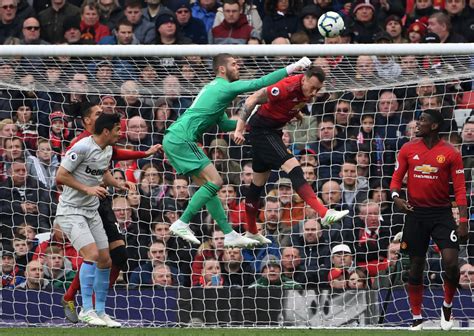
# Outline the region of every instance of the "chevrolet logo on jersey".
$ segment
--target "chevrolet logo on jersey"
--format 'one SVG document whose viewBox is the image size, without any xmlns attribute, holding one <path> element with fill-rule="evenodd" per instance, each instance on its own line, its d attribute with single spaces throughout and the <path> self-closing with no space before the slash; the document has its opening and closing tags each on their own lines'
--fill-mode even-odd
<svg viewBox="0 0 474 336">
<path fill-rule="evenodd" d="M 430 165 L 425 164 L 421 166 L 416 166 L 414 170 L 414 171 L 419 172 L 420 172 L 423 174 L 429 174 L 438 172 L 438 168 L 437 167 L 433 167 Z"/>
</svg>

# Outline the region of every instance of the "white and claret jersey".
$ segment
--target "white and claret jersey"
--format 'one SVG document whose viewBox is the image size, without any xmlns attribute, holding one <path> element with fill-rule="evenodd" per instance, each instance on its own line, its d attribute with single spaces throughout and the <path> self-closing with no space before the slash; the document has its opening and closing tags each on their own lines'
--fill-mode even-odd
<svg viewBox="0 0 474 336">
<path fill-rule="evenodd" d="M 113 152 L 112 146 L 108 146 L 103 150 L 94 140 L 91 135 L 79 141 L 67 151 L 61 163 L 62 167 L 72 174 L 77 181 L 88 186 L 97 186 L 101 184 L 103 179 L 103 174 L 107 171 Z M 61 207 L 73 207 L 85 210 L 97 210 L 99 206 L 99 199 L 95 196 L 90 196 L 80 191 L 63 185 L 63 192 L 60 197 L 58 211 L 59 213 Z"/>
</svg>

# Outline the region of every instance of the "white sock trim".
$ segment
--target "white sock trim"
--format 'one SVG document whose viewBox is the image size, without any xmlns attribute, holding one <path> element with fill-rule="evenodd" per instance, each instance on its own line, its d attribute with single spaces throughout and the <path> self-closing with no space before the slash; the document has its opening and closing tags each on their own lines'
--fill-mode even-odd
<svg viewBox="0 0 474 336">
<path fill-rule="evenodd" d="M 452 303 L 449 304 L 445 301 L 443 301 L 443 306 L 447 308 L 452 308 Z"/>
<path fill-rule="evenodd" d="M 413 319 L 415 320 L 422 319 L 422 315 L 413 315 Z"/>
</svg>

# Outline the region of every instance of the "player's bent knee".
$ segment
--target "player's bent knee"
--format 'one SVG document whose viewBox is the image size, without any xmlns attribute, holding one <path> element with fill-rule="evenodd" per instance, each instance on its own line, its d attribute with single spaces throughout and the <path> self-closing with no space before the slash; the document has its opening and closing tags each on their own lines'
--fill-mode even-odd
<svg viewBox="0 0 474 336">
<path fill-rule="evenodd" d="M 128 256 L 126 248 L 124 245 L 120 245 L 110 250 L 110 255 L 112 263 L 112 264 L 116 266 L 122 270 L 126 270 L 127 264 Z"/>
</svg>

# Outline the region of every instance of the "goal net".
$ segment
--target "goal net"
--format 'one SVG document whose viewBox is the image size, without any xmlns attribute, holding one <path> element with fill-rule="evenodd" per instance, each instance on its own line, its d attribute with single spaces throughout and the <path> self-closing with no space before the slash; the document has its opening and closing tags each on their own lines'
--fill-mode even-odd
<svg viewBox="0 0 474 336">
<path fill-rule="evenodd" d="M 192 219 L 192 228 L 203 245 L 194 247 L 169 234 L 169 225 L 181 215 L 197 187 L 190 179 L 177 175 L 163 153 L 134 160 L 114 160 L 110 167 L 115 178 L 136 183 L 137 192 L 123 193 L 109 189 L 118 230 L 123 234 L 129 259 L 109 293 L 106 312 L 130 326 L 179 326 L 404 327 L 412 322 L 405 286 L 408 270 L 407 256 L 400 252 L 400 235 L 405 217 L 393 206 L 388 189 L 400 147 L 414 137 L 417 119 L 425 109 L 440 109 L 445 119 L 441 135 L 463 153 L 468 199 L 473 193 L 474 99 L 472 80 L 474 74 L 473 45 L 333 45 L 164 47 L 135 45 L 133 49 L 114 46 L 2 46 L 0 53 L 0 214 L 2 266 L 0 325 L 67 325 L 61 301 L 82 261 L 65 237 L 53 226 L 60 190 L 54 177 L 66 148 L 84 129 L 81 111 L 86 102 L 98 103 L 105 113 L 115 112 L 122 116 L 122 134 L 118 148 L 142 151 L 162 142 L 166 129 L 185 112 L 203 86 L 214 78 L 211 62 L 213 56 L 224 51 L 237 56 L 241 80 L 258 78 L 306 56 L 326 71 L 326 84 L 314 101 L 300 107 L 304 118 L 289 124 L 282 132 L 283 141 L 302 164 L 306 179 L 328 208 L 350 210 L 348 217 L 330 226 L 322 226 L 319 217 L 296 194 L 283 171 L 272 171 L 266 185 L 258 220 L 259 230 L 273 242 L 267 246 L 250 249 L 223 249 L 223 236 L 205 209 Z M 246 232 L 245 200 L 252 172 L 250 145 L 237 146 L 230 135 L 217 128 L 209 129 L 198 142 L 213 161 L 225 182 L 218 195 L 236 232 Z M 457 327 L 473 328 L 474 250 L 472 240 L 460 250 L 461 279 L 453 310 Z M 443 270 L 438 246 L 430 243 L 424 275 L 425 295 L 422 314 L 437 328 L 443 296 Z M 241 95 L 227 109 L 228 118 L 235 118 L 247 95 Z M 80 306 L 80 292 L 74 300 Z"/>
</svg>

